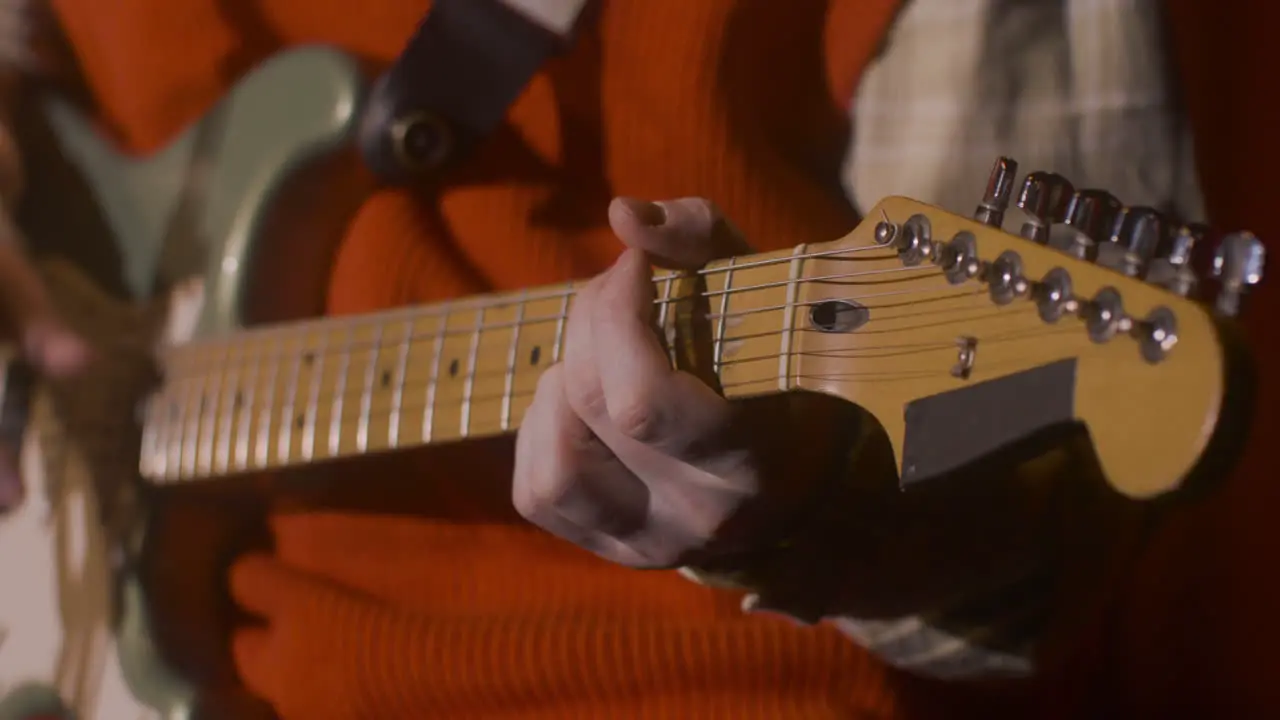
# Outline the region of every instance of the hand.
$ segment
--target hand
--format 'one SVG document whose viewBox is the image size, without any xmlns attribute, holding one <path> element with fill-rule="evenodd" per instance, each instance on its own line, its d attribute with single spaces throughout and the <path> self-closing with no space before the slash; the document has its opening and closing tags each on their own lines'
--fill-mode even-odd
<svg viewBox="0 0 1280 720">
<path fill-rule="evenodd" d="M 56 311 L 39 274 L 22 248 L 17 228 L 4 210 L 0 208 L 0 310 L 3 314 L 5 334 L 0 339 L 16 343 L 18 355 L 40 373 L 48 377 L 66 377 L 82 369 L 89 356 L 86 344 L 65 326 Z M 16 507 L 23 497 L 23 488 L 18 467 L 19 449 L 15 438 L 0 436 L 0 512 Z"/>
<path fill-rule="evenodd" d="M 786 416 L 791 398 L 779 398 L 770 412 L 749 412 L 723 398 L 693 375 L 673 370 L 654 325 L 654 291 L 651 263 L 670 268 L 695 269 L 718 257 L 746 252 L 746 246 L 710 203 L 699 199 L 681 199 L 654 204 L 620 198 L 609 207 L 612 228 L 627 248 L 613 267 L 581 289 L 567 321 L 563 361 L 545 371 L 518 435 L 513 490 L 514 507 L 529 521 L 607 559 L 633 567 L 668 567 L 704 562 L 774 542 L 812 497 L 820 472 L 782 459 L 813 428 Z"/>
</svg>

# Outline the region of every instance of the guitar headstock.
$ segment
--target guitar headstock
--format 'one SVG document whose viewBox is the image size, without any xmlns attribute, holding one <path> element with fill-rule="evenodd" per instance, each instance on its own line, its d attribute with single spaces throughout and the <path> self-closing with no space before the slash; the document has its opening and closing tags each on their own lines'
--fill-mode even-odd
<svg viewBox="0 0 1280 720">
<path fill-rule="evenodd" d="M 1204 226 L 1178 224 L 1150 207 L 1127 207 L 1104 190 L 1078 189 L 1060 175 L 1035 171 L 1016 184 L 1017 163 L 1001 157 L 973 219 L 908 199 L 888 197 L 870 211 L 864 223 L 840 242 L 808 247 L 797 299 L 795 357 L 791 366 L 796 387 L 839 395 L 869 410 L 884 426 L 895 447 L 903 484 L 937 476 L 1036 436 L 1080 423 L 1088 431 L 1103 472 L 1116 491 L 1142 499 L 1174 490 L 1219 454 L 1217 449 L 1245 418 L 1251 389 L 1247 358 L 1235 339 L 1232 321 L 1247 290 L 1261 281 L 1265 256 L 1261 242 L 1249 233 L 1227 234 L 1216 246 L 1210 273 L 1198 273 L 1194 259 L 1210 238 Z M 1019 230 L 1005 231 L 1005 215 L 1013 204 L 1024 219 Z"/>
</svg>

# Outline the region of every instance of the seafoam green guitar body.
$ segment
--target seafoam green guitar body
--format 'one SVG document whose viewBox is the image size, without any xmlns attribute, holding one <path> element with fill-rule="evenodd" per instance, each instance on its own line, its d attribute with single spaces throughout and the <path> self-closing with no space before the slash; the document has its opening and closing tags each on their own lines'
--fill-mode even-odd
<svg viewBox="0 0 1280 720">
<path fill-rule="evenodd" d="M 74 428 L 129 424 L 134 418 L 130 399 L 104 390 L 130 386 L 130 381 L 110 374 L 139 375 L 145 369 L 111 361 L 72 392 L 53 392 L 46 403 L 36 391 L 21 455 L 28 500 L 0 523 L 0 720 L 23 720 L 34 715 L 69 711 L 79 720 L 193 717 L 197 690 L 164 665 L 152 641 L 147 598 L 140 584 L 124 570 L 143 542 L 145 507 L 126 518 L 102 509 L 136 483 L 137 445 L 87 449 Z M 119 154 L 71 105 L 49 98 L 44 113 L 61 153 L 87 187 L 119 260 L 119 287 L 141 305 L 154 300 L 157 274 L 167 265 L 203 267 L 202 275 L 161 304 L 163 319 L 149 325 L 145 309 L 131 315 L 130 331 L 146 328 L 145 341 L 179 340 L 238 327 L 243 311 L 246 270 L 272 200 L 290 177 L 309 161 L 345 146 L 352 136 L 363 88 L 356 65 L 341 53 L 316 46 L 278 55 L 244 78 L 213 111 L 162 152 L 142 159 Z M 74 283 L 53 285 L 54 294 L 76 295 L 62 303 L 71 315 L 93 315 L 96 305 Z M 129 333 L 101 317 L 72 318 L 90 334 L 112 343 Z M 47 217 L 65 213 L 48 195 L 35 198 Z M 40 244 L 40 230 L 30 229 L 34 244 Z"/>
</svg>

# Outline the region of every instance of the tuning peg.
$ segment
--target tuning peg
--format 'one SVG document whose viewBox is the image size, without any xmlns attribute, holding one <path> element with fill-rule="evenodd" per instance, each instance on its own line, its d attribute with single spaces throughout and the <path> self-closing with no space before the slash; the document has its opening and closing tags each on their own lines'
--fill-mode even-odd
<svg viewBox="0 0 1280 720">
<path fill-rule="evenodd" d="M 1147 281 L 1183 296 L 1191 296 L 1199 280 L 1191 263 L 1195 247 L 1204 242 L 1210 230 L 1205 224 L 1193 223 L 1181 226 L 1169 236 L 1164 246 L 1158 249 L 1155 257 L 1150 261 L 1146 273 Z"/>
<path fill-rule="evenodd" d="M 1097 243 L 1108 239 L 1116 217 L 1122 207 L 1121 202 L 1107 191 L 1095 189 L 1076 190 L 1067 206 L 1064 223 L 1076 232 L 1071 233 L 1067 246 L 1059 248 L 1072 255 L 1082 259 L 1091 256 Z"/>
<path fill-rule="evenodd" d="M 998 228 L 1002 227 L 1005 213 L 1010 201 L 1018 166 L 1017 161 L 1007 157 L 999 157 L 993 167 L 982 199 L 975 212 L 974 219 L 987 225 Z"/>
<path fill-rule="evenodd" d="M 1063 176 L 1051 172 L 1036 171 L 1026 176 L 1015 204 L 1027 214 L 1028 218 L 1021 228 L 1021 236 L 1042 244 L 1047 243 L 1049 238 L 1049 225 L 1066 221 L 1068 208 L 1075 193 L 1073 185 Z"/>
<path fill-rule="evenodd" d="M 1212 274 L 1221 282 L 1221 288 L 1215 302 L 1217 311 L 1222 315 L 1233 316 L 1239 314 L 1242 297 L 1248 289 L 1260 283 L 1265 267 L 1265 248 L 1256 236 L 1248 232 L 1236 232 L 1225 236 L 1214 254 Z"/>
<path fill-rule="evenodd" d="M 1114 219 L 1110 236 L 1097 249 L 1097 263 L 1133 277 L 1139 276 L 1162 242 L 1166 231 L 1166 222 L 1163 215 L 1153 208 L 1142 205 L 1123 209 Z"/>
</svg>

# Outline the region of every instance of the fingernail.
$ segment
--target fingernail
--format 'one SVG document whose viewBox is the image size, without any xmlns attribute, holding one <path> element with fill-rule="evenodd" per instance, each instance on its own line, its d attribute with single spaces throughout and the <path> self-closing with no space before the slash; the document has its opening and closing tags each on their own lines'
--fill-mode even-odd
<svg viewBox="0 0 1280 720">
<path fill-rule="evenodd" d="M 644 225 L 650 227 L 659 227 L 667 223 L 667 210 L 662 204 L 631 198 L 622 198 L 621 200 L 637 220 Z"/>
</svg>

